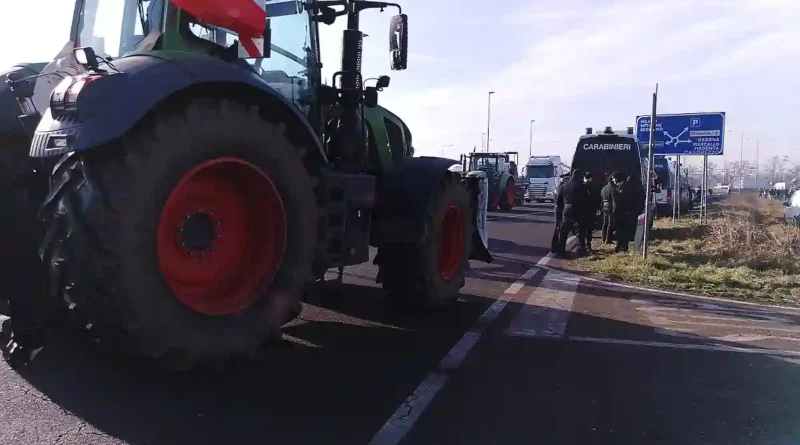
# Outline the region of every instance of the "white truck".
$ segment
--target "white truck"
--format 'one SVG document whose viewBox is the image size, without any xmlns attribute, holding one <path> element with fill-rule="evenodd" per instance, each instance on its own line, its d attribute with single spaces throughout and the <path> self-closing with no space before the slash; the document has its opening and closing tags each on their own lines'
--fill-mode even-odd
<svg viewBox="0 0 800 445">
<path fill-rule="evenodd" d="M 528 161 L 525 167 L 525 179 L 527 182 L 527 201 L 533 201 L 538 202 L 548 201 L 555 202 L 556 196 L 556 191 L 561 176 L 569 172 L 570 168 L 562 162 L 560 156 L 532 156 Z"/>
</svg>

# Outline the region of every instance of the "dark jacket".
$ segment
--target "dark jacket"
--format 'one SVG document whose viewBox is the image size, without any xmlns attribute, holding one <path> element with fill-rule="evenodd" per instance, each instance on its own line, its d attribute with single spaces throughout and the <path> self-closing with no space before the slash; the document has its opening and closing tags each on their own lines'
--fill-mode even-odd
<svg viewBox="0 0 800 445">
<path fill-rule="evenodd" d="M 558 195 L 556 209 L 558 214 L 563 215 L 564 218 L 577 219 L 582 217 L 585 213 L 590 205 L 589 192 L 583 183 L 581 178 L 573 178 L 562 186 Z"/>
<path fill-rule="evenodd" d="M 617 185 L 616 191 L 613 195 L 614 215 L 640 215 L 644 206 L 644 193 L 640 184 L 634 181 L 625 181 Z"/>
<path fill-rule="evenodd" d="M 607 213 L 613 213 L 614 206 L 613 195 L 614 187 L 615 187 L 613 183 L 610 182 L 601 189 L 602 212 Z"/>
<path fill-rule="evenodd" d="M 588 186 L 584 185 L 587 191 L 588 200 L 585 213 L 585 217 L 589 220 L 593 220 L 598 210 L 602 209 L 602 201 L 601 188 L 592 185 Z"/>
</svg>

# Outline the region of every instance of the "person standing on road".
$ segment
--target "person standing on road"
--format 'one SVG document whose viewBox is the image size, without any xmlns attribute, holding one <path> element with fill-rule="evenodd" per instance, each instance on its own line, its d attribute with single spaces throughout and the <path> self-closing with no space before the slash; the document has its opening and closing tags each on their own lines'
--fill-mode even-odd
<svg viewBox="0 0 800 445">
<path fill-rule="evenodd" d="M 614 201 L 614 218 L 617 225 L 617 244 L 615 248 L 616 253 L 628 251 L 629 244 L 634 238 L 638 216 L 641 212 L 644 205 L 644 194 L 640 182 L 630 175 L 626 178 L 624 174 L 618 172 L 614 175 L 617 183 L 617 192 Z"/>
<path fill-rule="evenodd" d="M 614 208 L 613 196 L 615 187 L 613 175 L 609 175 L 607 183 L 601 190 L 602 213 L 603 217 L 602 230 L 602 242 L 606 244 L 611 244 L 614 228 L 614 222 L 613 218 Z"/>
<path fill-rule="evenodd" d="M 561 220 L 558 243 L 556 251 L 556 255 L 565 255 L 567 239 L 581 219 L 584 217 L 588 203 L 588 193 L 583 183 L 583 172 L 578 169 L 572 171 L 571 178 L 562 188 L 557 199 L 557 209 L 561 209 Z M 578 253 L 582 256 L 586 254 L 586 242 L 585 237 L 579 230 L 578 237 L 579 246 Z"/>
<path fill-rule="evenodd" d="M 613 192 L 613 218 L 617 227 L 617 243 L 615 249 L 615 253 L 623 252 L 628 250 L 628 235 L 629 231 L 628 224 L 628 215 L 632 199 L 630 191 L 626 186 L 625 181 L 625 175 L 618 171 L 613 174 L 614 187 Z"/>
<path fill-rule="evenodd" d="M 584 237 L 585 241 L 585 246 L 588 253 L 592 251 L 591 243 L 592 241 L 596 214 L 600 204 L 601 199 L 597 188 L 592 186 L 593 180 L 591 172 L 586 172 L 583 180 L 587 196 L 587 205 L 583 216 L 579 222 L 579 227 L 580 235 Z"/>
<path fill-rule="evenodd" d="M 559 200 L 563 188 L 566 183 L 567 175 L 562 175 L 556 188 L 555 193 L 555 203 L 554 207 L 555 223 L 554 233 L 553 234 L 551 244 L 551 253 L 557 254 L 560 236 L 560 230 L 563 212 L 563 200 Z"/>
</svg>

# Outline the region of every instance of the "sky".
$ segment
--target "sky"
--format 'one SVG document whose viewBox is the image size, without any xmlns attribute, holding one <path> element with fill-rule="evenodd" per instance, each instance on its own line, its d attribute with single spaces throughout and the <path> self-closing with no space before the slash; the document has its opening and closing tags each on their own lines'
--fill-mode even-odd
<svg viewBox="0 0 800 445">
<path fill-rule="evenodd" d="M 411 130 L 417 154 L 453 157 L 480 147 L 487 127 L 487 93 L 494 90 L 491 103 L 491 147 L 493 151 L 519 151 L 523 158 L 528 155 L 530 123 L 533 119 L 533 155 L 558 155 L 570 160 L 576 142 L 587 126 L 599 129 L 609 125 L 620 130 L 635 124 L 635 116 L 650 113 L 653 87 L 659 82 L 658 113 L 727 112 L 726 161 L 738 161 L 744 132 L 744 159 L 754 163 L 758 144 L 760 165 L 773 156 L 787 156 L 800 164 L 800 138 L 792 138 L 800 105 L 800 0 L 680 0 L 658 1 L 624 0 L 502 0 L 486 1 L 400 0 L 409 19 L 410 53 L 408 71 L 391 72 L 387 30 L 393 10 L 362 12 L 362 30 L 369 35 L 365 40 L 363 70 L 365 78 L 386 74 L 392 77 L 391 85 L 380 94 L 380 103 L 402 117 Z M 68 39 L 72 2 L 67 0 L 26 0 L 22 2 L 5 1 L 0 27 L 6 35 L 26 37 L 18 45 L 6 42 L 0 52 L 0 66 L 51 59 Z M 324 75 L 330 77 L 339 64 L 342 22 L 321 28 Z M 35 17 L 44 33 L 36 32 L 25 17 Z"/>
</svg>

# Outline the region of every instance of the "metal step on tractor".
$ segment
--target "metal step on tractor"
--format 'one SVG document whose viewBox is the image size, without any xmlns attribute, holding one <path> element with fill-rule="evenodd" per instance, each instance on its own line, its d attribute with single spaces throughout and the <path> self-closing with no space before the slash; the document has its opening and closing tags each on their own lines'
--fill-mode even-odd
<svg viewBox="0 0 800 445">
<path fill-rule="evenodd" d="M 48 226 L 39 245 L 48 283 L 45 301 L 60 303 L 67 319 L 95 342 L 152 358 L 178 369 L 225 363 L 230 358 L 255 356 L 266 341 L 280 333 L 280 327 L 298 315 L 305 290 L 331 270 L 368 261 L 370 245 L 377 248 L 378 281 L 390 297 L 419 307 L 440 308 L 455 302 L 471 259 L 492 262 L 478 205 L 479 180 L 459 172 L 458 160 L 414 156 L 410 131 L 401 119 L 378 105 L 378 95 L 391 81 L 383 75 L 370 87 L 361 72 L 363 34 L 359 29 L 359 14 L 368 9 L 398 8 L 390 23 L 391 68 L 405 70 L 408 56 L 408 20 L 397 4 L 374 1 L 344 0 L 271 1 L 259 0 L 76 0 L 71 39 L 82 74 L 66 76 L 53 90 L 30 145 L 30 157 L 54 162 L 40 214 Z M 342 42 L 342 65 L 329 86 L 322 83 L 318 26 L 346 19 Z"/>
<path fill-rule="evenodd" d="M 523 205 L 524 201 L 525 185 L 518 180 L 519 175 L 518 166 L 518 152 L 491 152 L 472 152 L 461 155 L 462 171 L 469 172 L 481 171 L 485 173 L 488 184 L 488 211 L 495 211 L 499 209 L 503 211 L 509 211 L 515 206 Z"/>
</svg>

